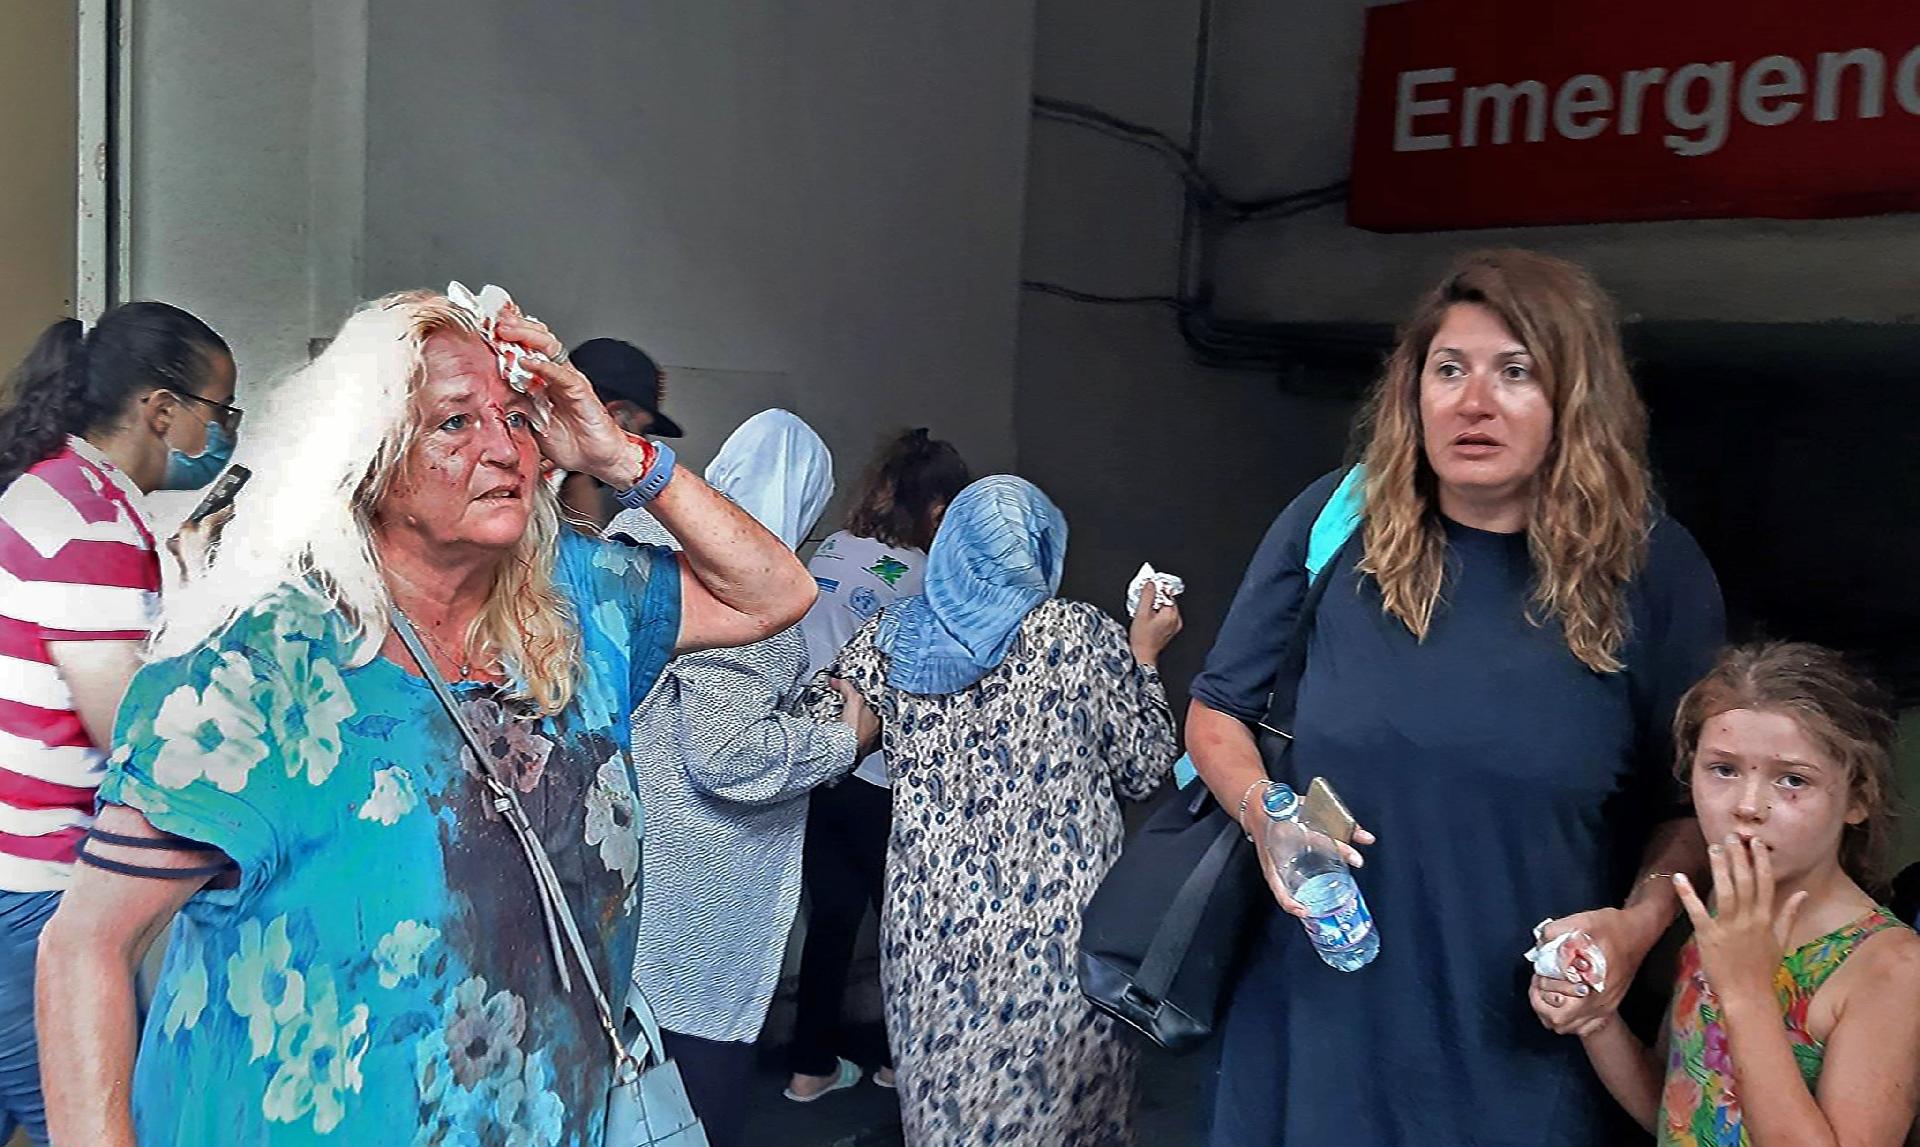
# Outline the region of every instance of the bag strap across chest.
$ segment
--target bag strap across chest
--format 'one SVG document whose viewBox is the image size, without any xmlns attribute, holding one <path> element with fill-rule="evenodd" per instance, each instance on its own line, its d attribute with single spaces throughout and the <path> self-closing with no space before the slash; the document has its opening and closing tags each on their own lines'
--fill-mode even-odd
<svg viewBox="0 0 1920 1147">
<path fill-rule="evenodd" d="M 480 778 L 489 793 L 490 805 L 513 832 L 533 877 L 556 969 L 564 992 L 573 991 L 569 962 L 577 963 L 614 1056 L 616 1081 L 633 1078 L 645 1069 L 645 1063 L 633 1054 L 620 1036 L 617 1018 L 592 966 L 591 955 L 565 896 L 563 887 L 517 793 L 493 774 L 492 757 L 463 715 L 453 694 L 425 650 L 411 622 L 396 608 L 389 613 L 395 630 L 460 733 L 480 768 Z M 637 1010 L 654 1054 L 662 1054 L 662 1045 L 649 1010 Z"/>
</svg>

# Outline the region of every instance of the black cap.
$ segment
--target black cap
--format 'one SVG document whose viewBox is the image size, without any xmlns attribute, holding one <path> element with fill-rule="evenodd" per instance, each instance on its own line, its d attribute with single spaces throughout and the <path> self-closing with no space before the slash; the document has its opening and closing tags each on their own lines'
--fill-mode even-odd
<svg viewBox="0 0 1920 1147">
<path fill-rule="evenodd" d="M 632 344 L 611 338 L 596 338 L 581 343 L 568 353 L 568 360 L 585 375 L 605 402 L 620 400 L 629 402 L 651 414 L 654 420 L 647 434 L 675 439 L 684 435 L 681 427 L 659 409 L 662 392 L 662 376 L 658 367 L 648 355 Z"/>
</svg>

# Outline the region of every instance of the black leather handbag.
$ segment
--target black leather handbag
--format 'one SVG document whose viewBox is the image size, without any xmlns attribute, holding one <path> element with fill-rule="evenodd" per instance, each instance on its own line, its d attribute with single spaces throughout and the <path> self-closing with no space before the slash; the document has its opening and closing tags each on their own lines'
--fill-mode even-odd
<svg viewBox="0 0 1920 1147">
<path fill-rule="evenodd" d="M 1077 970 L 1082 991 L 1093 1004 L 1169 1051 L 1184 1052 L 1202 1045 L 1214 1032 L 1255 915 L 1274 908 L 1249 842 L 1229 811 L 1219 806 L 1203 783 L 1196 782 L 1158 807 L 1130 841 L 1083 911 Z M 1332 577 L 1314 577 L 1281 658 L 1269 709 L 1255 732 L 1267 777 L 1290 781 L 1288 766 L 1298 687 L 1318 606 Z"/>
</svg>

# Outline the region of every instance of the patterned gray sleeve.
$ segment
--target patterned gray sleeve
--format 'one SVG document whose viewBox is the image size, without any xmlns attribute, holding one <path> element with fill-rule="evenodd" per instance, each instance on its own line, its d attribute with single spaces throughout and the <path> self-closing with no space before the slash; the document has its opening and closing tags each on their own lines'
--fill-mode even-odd
<svg viewBox="0 0 1920 1147">
<path fill-rule="evenodd" d="M 676 707 L 679 739 L 687 772 L 697 786 L 716 797 L 743 803 L 763 804 L 789 800 L 839 776 L 854 767 L 858 743 L 854 731 L 836 720 L 822 721 L 793 712 L 804 683 L 805 650 L 797 631 L 738 648 L 709 650 L 680 657 L 669 667 L 677 688 L 669 696 Z"/>
<path fill-rule="evenodd" d="M 1168 774 L 1180 751 L 1176 727 L 1160 674 L 1134 659 L 1126 630 L 1107 613 L 1087 604 L 1087 639 L 1093 654 L 1087 661 L 1096 672 L 1095 690 L 1105 690 L 1109 697 L 1100 738 L 1101 749 L 1118 791 L 1129 800 L 1142 800 L 1152 794 Z"/>
</svg>

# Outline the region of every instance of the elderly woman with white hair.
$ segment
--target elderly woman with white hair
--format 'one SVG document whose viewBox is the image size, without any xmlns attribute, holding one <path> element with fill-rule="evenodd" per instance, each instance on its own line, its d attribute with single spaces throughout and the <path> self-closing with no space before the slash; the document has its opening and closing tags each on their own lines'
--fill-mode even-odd
<svg viewBox="0 0 1920 1147">
<path fill-rule="evenodd" d="M 751 643 L 792 625 L 812 601 L 811 582 L 789 548 L 655 445 L 622 434 L 545 327 L 518 314 L 418 291 L 382 299 L 354 314 L 325 353 L 285 384 L 253 439 L 256 473 L 205 577 L 167 602 L 155 656 L 128 689 L 85 867 L 45 933 L 39 999 L 51 1120 L 57 1142 L 96 1145 L 378 1143 L 601 1144 L 615 1057 L 590 985 L 625 985 L 636 945 L 640 818 L 627 746 L 627 718 L 675 652 Z M 543 466 L 591 474 L 652 510 L 681 551 L 592 540 L 563 529 Z M 144 1032 L 135 1033 L 134 970 L 147 946 L 173 920 L 173 938 Z"/>
</svg>

